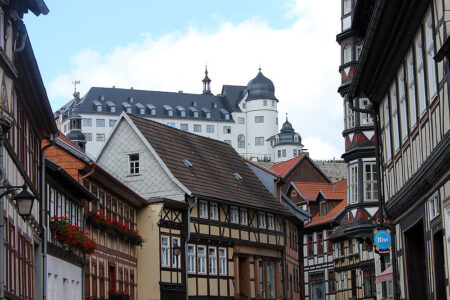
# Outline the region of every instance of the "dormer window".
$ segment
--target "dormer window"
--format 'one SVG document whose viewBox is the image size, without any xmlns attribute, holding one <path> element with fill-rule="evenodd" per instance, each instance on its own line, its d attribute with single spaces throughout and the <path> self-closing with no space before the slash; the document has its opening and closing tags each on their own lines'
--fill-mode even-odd
<svg viewBox="0 0 450 300">
<path fill-rule="evenodd" d="M 145 114 L 145 106 L 140 103 L 136 103 L 136 107 L 138 110 L 139 114 Z"/>
<path fill-rule="evenodd" d="M 115 113 L 116 111 L 116 107 L 114 106 L 112 107 L 110 107 L 110 112 Z"/>
<path fill-rule="evenodd" d="M 209 112 L 206 113 L 206 118 L 209 119 L 211 118 L 211 113 Z"/>
<path fill-rule="evenodd" d="M 198 113 L 196 110 L 193 114 L 194 118 L 198 118 Z"/>
<path fill-rule="evenodd" d="M 225 120 L 229 120 L 230 119 L 230 115 L 228 114 L 229 113 L 225 114 Z"/>
<path fill-rule="evenodd" d="M 100 112 L 102 112 L 102 103 L 96 100 L 93 101 L 93 102 L 95 109 L 95 111 Z"/>
<path fill-rule="evenodd" d="M 279 137 L 277 134 L 275 137 L 275 143 L 278 144 L 279 142 Z"/>
<path fill-rule="evenodd" d="M 155 106 L 151 104 L 147 104 L 146 107 L 150 112 L 150 115 L 154 116 L 155 114 L 156 116 L 156 110 Z"/>
<path fill-rule="evenodd" d="M 191 106 L 190 108 L 189 106 L 189 110 L 190 112 L 192 117 L 194 118 L 198 118 L 198 111 L 195 107 Z"/>
<path fill-rule="evenodd" d="M 163 107 L 167 113 L 167 114 L 169 117 L 173 117 L 173 109 L 172 107 L 168 105 L 164 105 Z"/>
<path fill-rule="evenodd" d="M 128 99 L 129 103 L 133 103 L 134 99 L 133 97 L 129 97 Z"/>
<path fill-rule="evenodd" d="M 178 115 L 182 117 L 186 117 L 186 113 L 184 107 L 180 106 L 177 106 L 176 109 L 178 111 Z"/>
<path fill-rule="evenodd" d="M 128 113 L 132 113 L 132 108 L 130 104 L 126 102 L 123 102 L 122 105 L 124 109 L 124 111 L 126 111 Z"/>
<path fill-rule="evenodd" d="M 104 101 L 105 99 L 104 95 L 103 94 L 99 96 L 100 101 Z"/>
<path fill-rule="evenodd" d="M 215 102 L 212 104 L 213 108 L 218 108 L 218 106 L 217 102 Z"/>
<path fill-rule="evenodd" d="M 203 112 L 206 119 L 210 119 L 211 118 L 211 114 L 209 110 L 210 109 L 204 108 L 202 108 L 202 112 Z"/>
<path fill-rule="evenodd" d="M 198 105 L 197 101 L 193 101 L 192 104 L 192 106 L 196 107 Z"/>
<path fill-rule="evenodd" d="M 294 134 L 294 142 L 297 143 L 299 142 L 299 137 L 297 133 L 295 136 Z"/>
</svg>

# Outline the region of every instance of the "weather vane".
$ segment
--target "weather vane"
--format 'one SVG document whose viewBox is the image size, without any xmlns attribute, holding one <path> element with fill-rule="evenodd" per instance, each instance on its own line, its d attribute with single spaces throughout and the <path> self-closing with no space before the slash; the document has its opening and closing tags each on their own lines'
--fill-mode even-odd
<svg viewBox="0 0 450 300">
<path fill-rule="evenodd" d="M 80 94 L 77 93 L 77 85 L 81 83 L 80 82 L 79 80 L 76 80 L 71 83 L 74 84 L 74 97 L 76 97 Z"/>
</svg>

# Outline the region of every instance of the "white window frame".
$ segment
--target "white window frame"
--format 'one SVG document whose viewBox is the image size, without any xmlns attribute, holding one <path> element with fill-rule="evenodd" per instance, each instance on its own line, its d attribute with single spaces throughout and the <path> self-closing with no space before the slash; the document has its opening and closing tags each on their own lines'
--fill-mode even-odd
<svg viewBox="0 0 450 300">
<path fill-rule="evenodd" d="M 286 149 L 282 149 L 282 157 L 286 157 L 287 156 L 287 152 Z"/>
<path fill-rule="evenodd" d="M 245 118 L 243 117 L 238 117 L 238 124 L 245 124 Z"/>
<path fill-rule="evenodd" d="M 428 101 L 430 104 L 436 95 L 437 91 L 436 70 L 436 65 L 434 59 L 435 54 L 434 45 L 434 36 L 433 23 L 431 11 L 429 11 L 427 16 L 425 19 L 425 37 L 426 49 L 425 47 L 426 53 L 427 68 L 428 92 Z"/>
<path fill-rule="evenodd" d="M 248 213 L 247 209 L 243 208 L 241 208 L 240 211 L 240 224 L 243 225 L 248 225 Z"/>
<path fill-rule="evenodd" d="M 128 154 L 129 170 L 129 175 L 139 175 L 140 173 L 140 157 L 139 153 L 131 153 L 133 154 Z M 132 156 L 134 156 L 137 155 L 137 160 L 133 159 L 132 161 Z"/>
<path fill-rule="evenodd" d="M 408 116 L 406 99 L 405 80 L 406 80 L 403 67 L 402 65 L 397 75 L 398 87 L 398 95 L 400 108 L 399 109 L 400 125 L 401 143 L 405 142 L 408 137 Z"/>
<path fill-rule="evenodd" d="M 207 269 L 206 256 L 206 246 L 201 245 L 197 245 L 197 266 L 198 274 L 206 274 Z M 202 251 L 200 250 L 203 250 L 203 254 L 199 253 Z"/>
<path fill-rule="evenodd" d="M 262 229 L 266 229 L 266 214 L 263 212 L 258 212 L 258 227 Z"/>
<path fill-rule="evenodd" d="M 363 162 L 363 170 L 364 174 L 363 178 L 364 200 L 366 202 L 374 201 L 378 201 L 378 192 L 377 188 L 376 171 L 376 162 L 374 161 L 365 161 L 367 162 Z M 368 190 L 368 186 L 370 186 L 370 191 L 371 198 L 367 197 Z M 371 169 L 369 173 L 367 172 L 366 168 L 368 165 Z"/>
<path fill-rule="evenodd" d="M 216 222 L 219 218 L 218 213 L 218 204 L 214 202 L 210 202 L 209 212 L 210 214 L 210 219 L 212 220 L 216 220 Z"/>
<path fill-rule="evenodd" d="M 410 49 L 406 59 L 407 69 L 406 76 L 407 74 L 408 94 L 408 104 L 409 112 L 410 128 L 411 130 L 416 126 L 417 122 L 417 107 L 415 91 L 415 87 L 414 60 L 413 53 L 412 49 Z"/>
<path fill-rule="evenodd" d="M 349 204 L 353 204 L 358 202 L 358 165 L 359 164 L 355 163 L 349 165 L 349 177 L 348 190 Z"/>
<path fill-rule="evenodd" d="M 274 215 L 272 214 L 267 214 L 267 228 L 270 230 L 275 230 L 275 226 Z"/>
<path fill-rule="evenodd" d="M 430 222 L 440 215 L 440 208 L 439 193 L 437 192 L 435 193 L 434 193 L 432 197 L 429 198 L 428 202 L 428 206 L 429 212 Z"/>
<path fill-rule="evenodd" d="M 342 284 L 341 277 L 341 273 L 338 273 L 337 275 L 338 289 L 338 290 L 342 290 Z"/>
<path fill-rule="evenodd" d="M 360 125 L 373 125 L 373 121 L 371 115 L 367 113 L 364 113 L 360 112 Z M 369 99 L 365 98 L 360 98 L 359 101 L 360 105 L 359 106 L 360 108 L 365 109 L 366 106 L 369 105 Z"/>
<path fill-rule="evenodd" d="M 415 67 L 417 79 L 418 85 L 417 83 L 417 88 L 419 99 L 419 110 L 421 118 L 425 113 L 427 109 L 427 102 L 425 82 L 424 58 L 423 55 L 423 44 L 421 31 L 419 31 L 415 38 L 414 43 L 416 58 L 416 63 Z"/>
<path fill-rule="evenodd" d="M 230 208 L 230 222 L 234 224 L 239 224 L 239 212 L 238 207 L 232 206 Z"/>
<path fill-rule="evenodd" d="M 354 250 L 355 254 L 359 254 L 359 249 L 360 251 L 359 246 L 360 248 L 359 244 L 360 246 L 358 239 L 356 239 L 355 242 L 355 252 Z"/>
<path fill-rule="evenodd" d="M 399 126 L 398 108 L 397 101 L 397 89 L 395 81 L 394 82 L 390 88 L 390 92 L 391 115 L 392 121 L 393 135 L 393 139 L 394 153 L 398 152 L 400 148 Z"/>
<path fill-rule="evenodd" d="M 189 124 L 183 123 L 180 124 L 180 129 L 187 132 L 189 131 Z"/>
<path fill-rule="evenodd" d="M 196 246 L 192 244 L 188 244 L 187 247 L 188 265 L 188 273 L 193 274 L 197 273 L 196 272 L 196 267 L 197 263 L 196 256 Z"/>
<path fill-rule="evenodd" d="M 214 133 L 214 125 L 206 125 L 206 133 Z"/>
<path fill-rule="evenodd" d="M 344 46 L 343 51 L 343 64 L 344 64 L 348 63 L 352 61 L 352 47 L 350 43 L 348 43 L 348 44 Z"/>
<path fill-rule="evenodd" d="M 344 289 L 347 289 L 348 287 L 348 276 L 347 272 L 344 272 L 343 281 L 344 281 L 343 284 Z"/>
<path fill-rule="evenodd" d="M 170 237 L 168 236 L 161 236 L 161 242 L 160 240 L 161 248 L 161 266 L 164 267 L 170 267 Z M 168 242 L 167 243 L 163 243 L 164 240 Z"/>
<path fill-rule="evenodd" d="M 201 132 L 202 131 L 201 126 L 202 128 L 201 124 L 195 124 L 193 125 L 194 129 L 194 132 Z"/>
<path fill-rule="evenodd" d="M 175 246 L 181 247 L 180 240 L 180 238 L 178 237 L 172 237 L 172 258 L 172 268 L 182 269 L 181 268 L 181 253 L 177 256 L 175 255 L 173 250 Z"/>
<path fill-rule="evenodd" d="M 200 200 L 199 203 L 199 217 L 204 219 L 208 219 L 208 202 L 204 200 Z"/>
<path fill-rule="evenodd" d="M 208 270 L 210 275 L 217 275 L 217 247 L 208 247 Z"/>
<path fill-rule="evenodd" d="M 355 117 L 356 113 L 350 107 L 350 105 L 348 101 L 346 101 L 345 113 L 346 121 L 346 129 L 350 129 L 355 127 L 356 126 Z"/>
<path fill-rule="evenodd" d="M 227 248 L 219 248 L 219 275 L 226 276 L 227 274 L 227 267 L 228 263 L 227 254 Z"/>
<path fill-rule="evenodd" d="M 264 137 L 255 137 L 255 146 L 264 146 Z"/>
<path fill-rule="evenodd" d="M 391 133 L 390 126 L 391 128 L 390 121 L 390 111 L 389 100 L 387 96 L 386 95 L 384 102 L 384 132 L 385 142 L 384 146 L 385 152 L 385 163 L 389 163 L 391 161 L 392 157 Z"/>
</svg>

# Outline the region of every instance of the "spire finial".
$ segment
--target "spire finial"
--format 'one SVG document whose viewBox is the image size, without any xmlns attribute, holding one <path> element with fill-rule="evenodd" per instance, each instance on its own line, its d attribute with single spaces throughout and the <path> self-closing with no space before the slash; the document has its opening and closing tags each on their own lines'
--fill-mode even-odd
<svg viewBox="0 0 450 300">
<path fill-rule="evenodd" d="M 208 76 L 207 63 L 205 66 L 205 76 L 203 80 L 202 79 L 203 85 L 203 94 L 209 94 L 211 93 L 210 84 L 211 80 Z"/>
<path fill-rule="evenodd" d="M 259 69 L 258 67 L 260 73 L 261 71 L 261 65 L 259 63 Z"/>
<path fill-rule="evenodd" d="M 288 121 L 288 113 L 286 113 L 286 121 Z"/>
<path fill-rule="evenodd" d="M 206 63 L 205 68 L 205 75 L 207 75 L 208 74 L 207 65 Z"/>
<path fill-rule="evenodd" d="M 76 80 L 71 83 L 74 84 L 74 91 L 73 95 L 76 99 L 77 98 L 79 97 L 79 93 L 77 91 L 77 85 L 81 83 L 80 82 L 79 80 Z"/>
</svg>

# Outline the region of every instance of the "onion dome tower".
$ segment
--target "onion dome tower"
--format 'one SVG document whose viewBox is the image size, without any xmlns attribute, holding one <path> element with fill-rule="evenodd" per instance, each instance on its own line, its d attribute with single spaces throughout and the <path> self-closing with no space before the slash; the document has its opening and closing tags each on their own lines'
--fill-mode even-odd
<svg viewBox="0 0 450 300">
<path fill-rule="evenodd" d="M 273 148 L 274 152 L 274 158 L 273 162 L 277 163 L 280 162 L 291 159 L 300 155 L 303 151 L 303 146 L 301 136 L 294 129 L 288 119 L 286 114 L 286 120 L 282 126 L 282 128 L 278 134 L 271 136 L 268 140 Z"/>
<path fill-rule="evenodd" d="M 269 78 L 265 77 L 259 67 L 259 72 L 247 85 L 241 104 L 241 110 L 245 113 L 246 121 L 247 146 L 246 153 L 248 157 L 255 157 L 270 161 L 274 161 L 272 144 L 266 139 L 278 133 L 278 113 L 277 108 L 278 100 L 275 96 L 275 88 L 273 83 Z"/>
</svg>

